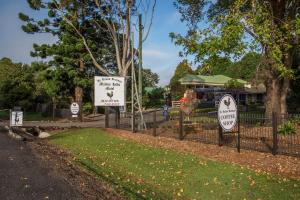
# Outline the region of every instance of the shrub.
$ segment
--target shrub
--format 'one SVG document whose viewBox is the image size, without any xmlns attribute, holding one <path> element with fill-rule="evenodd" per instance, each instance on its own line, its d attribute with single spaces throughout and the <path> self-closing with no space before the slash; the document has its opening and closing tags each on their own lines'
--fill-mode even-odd
<svg viewBox="0 0 300 200">
<path fill-rule="evenodd" d="M 92 113 L 93 109 L 93 105 L 89 102 L 85 103 L 84 103 L 82 107 L 83 112 L 86 113 Z"/>
<path fill-rule="evenodd" d="M 169 116 L 172 118 L 178 116 L 179 116 L 180 110 L 181 109 L 173 108 L 172 108 L 169 113 Z"/>
<path fill-rule="evenodd" d="M 206 113 L 216 111 L 216 108 L 199 108 L 197 109 L 196 109 L 192 112 L 195 113 Z"/>
<path fill-rule="evenodd" d="M 293 123 L 300 125 L 300 115 L 296 115 L 293 119 Z"/>
<path fill-rule="evenodd" d="M 296 132 L 296 130 L 295 123 L 291 121 L 288 121 L 279 126 L 278 133 L 282 135 L 288 135 L 295 134 Z"/>
</svg>

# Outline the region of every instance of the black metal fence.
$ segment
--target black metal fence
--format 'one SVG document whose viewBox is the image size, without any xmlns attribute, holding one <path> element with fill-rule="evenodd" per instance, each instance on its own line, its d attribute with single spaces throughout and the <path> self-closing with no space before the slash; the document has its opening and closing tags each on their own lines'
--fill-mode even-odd
<svg viewBox="0 0 300 200">
<path fill-rule="evenodd" d="M 285 154 L 297 156 L 300 156 L 300 115 L 285 115 L 285 116 L 273 114 L 271 117 L 265 117 L 264 113 L 255 113 L 239 112 L 239 122 L 233 130 L 229 132 L 223 132 L 219 125 L 216 112 L 206 113 L 196 113 L 188 115 L 179 111 L 178 114 L 170 116 L 165 116 L 162 110 L 154 110 L 152 111 L 144 112 L 143 116 L 147 130 L 145 131 L 141 131 L 142 128 L 139 124 L 142 116 L 136 113 L 134 123 L 135 121 L 134 131 L 152 135 L 155 136 L 172 137 L 180 140 L 189 140 L 212 144 L 228 146 L 235 148 L 252 150 L 264 152 L 269 152 L 275 154 Z M 132 116 L 132 113 L 122 114 L 119 120 L 116 114 L 111 118 L 116 120 L 111 120 L 110 127 L 132 130 Z"/>
</svg>

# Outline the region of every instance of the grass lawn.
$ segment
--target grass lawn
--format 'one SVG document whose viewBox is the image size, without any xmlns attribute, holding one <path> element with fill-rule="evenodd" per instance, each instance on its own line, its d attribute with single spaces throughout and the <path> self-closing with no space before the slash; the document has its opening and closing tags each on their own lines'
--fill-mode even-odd
<svg viewBox="0 0 300 200">
<path fill-rule="evenodd" d="M 142 145 L 129 140 L 122 139 L 112 135 L 110 135 L 99 129 L 81 129 L 68 131 L 55 135 L 50 138 L 50 143 L 60 146 L 71 151 L 75 157 L 74 161 L 94 173 L 100 179 L 109 183 L 124 196 L 129 199 L 238 199 L 300 199 L 300 181 L 287 179 L 264 173 L 258 173 L 248 169 L 238 166 L 209 160 L 190 154 L 185 154 L 174 151 Z"/>
<path fill-rule="evenodd" d="M 52 120 L 52 117 L 46 117 L 42 116 L 42 113 L 36 112 L 25 112 L 24 115 L 24 120 L 27 121 L 37 121 L 48 120 Z M 0 119 L 5 120 L 9 120 L 9 111 L 7 110 L 3 111 L 0 111 Z"/>
</svg>

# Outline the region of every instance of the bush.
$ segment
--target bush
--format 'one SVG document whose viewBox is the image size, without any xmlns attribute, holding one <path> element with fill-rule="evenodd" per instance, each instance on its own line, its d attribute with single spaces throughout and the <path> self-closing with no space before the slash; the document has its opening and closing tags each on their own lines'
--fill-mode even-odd
<svg viewBox="0 0 300 200">
<path fill-rule="evenodd" d="M 176 108 L 172 108 L 169 113 L 169 115 L 171 118 L 174 117 L 179 116 L 180 110 L 181 109 Z"/>
<path fill-rule="evenodd" d="M 84 103 L 82 107 L 83 113 L 92 113 L 93 111 L 93 105 L 89 102 L 85 103 Z"/>
<path fill-rule="evenodd" d="M 300 115 L 296 115 L 293 119 L 293 121 L 292 119 L 293 123 L 300 125 Z"/>
<path fill-rule="evenodd" d="M 295 134 L 296 132 L 296 128 L 295 123 L 291 121 L 288 121 L 279 126 L 278 133 L 282 135 L 288 135 Z"/>
<path fill-rule="evenodd" d="M 192 112 L 195 113 L 206 113 L 216 111 L 216 108 L 200 108 L 202 109 L 199 108 L 197 109 L 196 109 Z"/>
</svg>

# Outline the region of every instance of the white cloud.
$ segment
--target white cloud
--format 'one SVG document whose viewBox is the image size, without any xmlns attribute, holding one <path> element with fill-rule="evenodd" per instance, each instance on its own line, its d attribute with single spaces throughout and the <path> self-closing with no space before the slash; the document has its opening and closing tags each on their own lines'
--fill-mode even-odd
<svg viewBox="0 0 300 200">
<path fill-rule="evenodd" d="M 146 68 L 150 68 L 151 70 L 159 75 L 160 79 L 159 85 L 163 86 L 168 84 L 170 79 L 172 76 L 174 72 L 174 70 L 180 59 L 178 56 L 178 51 L 175 49 L 169 50 L 171 49 L 164 49 L 164 47 L 161 47 L 161 51 L 155 48 L 146 48 L 143 52 L 143 66 Z M 152 46 L 156 46 L 153 43 Z"/>
<path fill-rule="evenodd" d="M 147 50 L 143 50 L 143 56 L 155 58 L 164 59 L 172 57 L 173 56 L 169 54 L 159 50 L 151 49 L 145 49 Z"/>
</svg>

